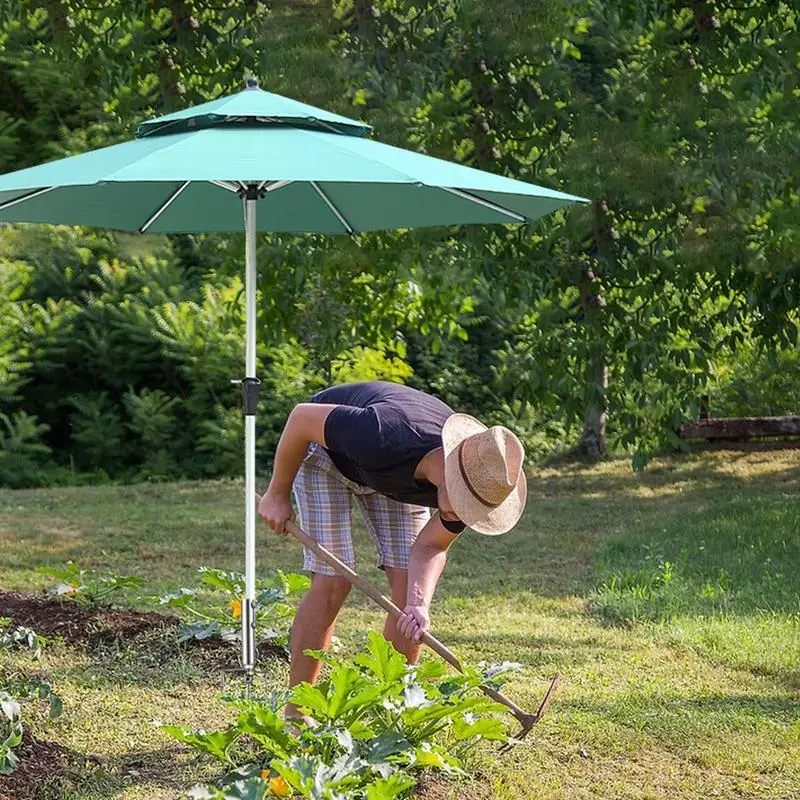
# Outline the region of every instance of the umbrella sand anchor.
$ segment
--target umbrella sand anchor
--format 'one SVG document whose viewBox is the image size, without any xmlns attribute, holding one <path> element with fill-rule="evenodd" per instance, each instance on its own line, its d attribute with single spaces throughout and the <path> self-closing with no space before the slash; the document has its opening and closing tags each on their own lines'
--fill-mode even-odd
<svg viewBox="0 0 800 800">
<path fill-rule="evenodd" d="M 245 377 L 240 380 L 245 418 L 245 590 L 242 605 L 242 664 L 251 681 L 255 662 L 255 420 L 259 383 L 256 373 L 256 232 L 347 234 L 368 231 L 464 224 L 509 224 L 530 222 L 560 208 L 589 201 L 576 196 L 390 146 L 369 137 L 371 126 L 261 89 L 252 77 L 243 91 L 141 123 L 132 140 L 0 176 L 0 223 L 24 222 L 89 226 L 156 234 L 183 233 L 241 232 L 243 204 L 246 241 L 246 314 Z"/>
</svg>

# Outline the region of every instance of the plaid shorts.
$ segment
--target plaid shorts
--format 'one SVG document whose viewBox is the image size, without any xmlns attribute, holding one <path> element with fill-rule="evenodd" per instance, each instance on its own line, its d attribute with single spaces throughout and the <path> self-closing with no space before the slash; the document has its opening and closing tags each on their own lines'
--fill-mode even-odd
<svg viewBox="0 0 800 800">
<path fill-rule="evenodd" d="M 351 568 L 355 568 L 355 556 L 352 537 L 352 501 L 354 497 L 359 506 L 378 554 L 377 566 L 407 569 L 410 550 L 418 534 L 430 517 L 430 510 L 426 507 L 399 502 L 348 479 L 339 471 L 324 448 L 312 442 L 295 479 L 293 488 L 302 528 L 319 543 L 336 555 Z M 336 575 L 336 571 L 305 548 L 303 569 L 324 575 Z"/>
</svg>

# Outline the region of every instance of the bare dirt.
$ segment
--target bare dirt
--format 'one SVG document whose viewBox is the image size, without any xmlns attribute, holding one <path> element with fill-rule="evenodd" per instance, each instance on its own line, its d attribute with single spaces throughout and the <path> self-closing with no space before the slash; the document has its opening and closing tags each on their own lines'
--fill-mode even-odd
<svg viewBox="0 0 800 800">
<path fill-rule="evenodd" d="M 156 628 L 177 629 L 181 622 L 175 617 L 156 613 L 107 608 L 85 608 L 72 601 L 17 592 L 0 591 L 0 617 L 10 617 L 13 624 L 29 627 L 39 634 L 49 638 L 60 637 L 71 644 L 98 645 L 125 641 Z"/>
<path fill-rule="evenodd" d="M 71 770 L 76 761 L 75 754 L 55 742 L 38 740 L 26 729 L 21 745 L 14 750 L 20 759 L 20 766 L 10 775 L 0 777 L 0 800 L 40 800 L 44 797 L 59 797 L 64 786 L 68 782 Z"/>
</svg>

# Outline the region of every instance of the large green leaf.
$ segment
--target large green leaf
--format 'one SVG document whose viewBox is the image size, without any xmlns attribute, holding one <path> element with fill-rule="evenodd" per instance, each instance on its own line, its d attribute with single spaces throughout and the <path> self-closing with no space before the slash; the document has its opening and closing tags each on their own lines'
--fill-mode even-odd
<svg viewBox="0 0 800 800">
<path fill-rule="evenodd" d="M 237 719 L 236 726 L 241 733 L 248 735 L 276 756 L 287 759 L 297 748 L 298 740 L 286 731 L 284 722 L 276 712 L 263 706 L 258 708 L 252 708 L 242 713 Z"/>
<path fill-rule="evenodd" d="M 400 773 L 396 773 L 388 778 L 382 778 L 376 781 L 367 787 L 365 795 L 367 800 L 390 800 L 402 796 L 405 792 L 413 787 L 415 783 L 414 779 L 409 775 Z"/>
<path fill-rule="evenodd" d="M 213 620 L 209 621 L 200 621 L 183 625 L 179 632 L 178 643 L 182 643 L 192 639 L 203 640 L 210 638 L 219 633 L 221 626 L 219 622 Z"/>
<path fill-rule="evenodd" d="M 2 692 L 0 695 L 0 710 L 5 716 L 9 720 L 13 722 L 19 719 L 21 714 L 21 710 L 20 705 L 11 695 L 6 692 Z"/>
<path fill-rule="evenodd" d="M 205 585 L 238 597 L 244 594 L 244 577 L 241 573 L 235 572 L 228 572 L 220 569 L 205 567 L 199 569 L 200 576 L 199 581 Z"/>
<path fill-rule="evenodd" d="M 317 719 L 322 720 L 328 719 L 329 716 L 328 711 L 329 706 L 328 699 L 319 686 L 314 686 L 308 683 L 301 683 L 294 687 L 291 694 L 291 702 L 298 706 L 304 712 L 309 713 Z"/>
<path fill-rule="evenodd" d="M 460 741 L 474 737 L 490 740 L 504 741 L 508 738 L 506 727 L 500 719 L 493 717 L 474 718 L 470 714 L 454 719 L 452 728 L 454 737 Z"/>
<path fill-rule="evenodd" d="M 241 734 L 234 726 L 222 731 L 206 732 L 202 730 L 193 731 L 177 726 L 164 725 L 160 728 L 166 733 L 179 741 L 183 742 L 226 763 L 231 763 L 229 751 L 231 747 Z"/>
<path fill-rule="evenodd" d="M 441 746 L 425 743 L 415 749 L 414 754 L 413 764 L 422 767 L 432 767 L 443 770 L 448 772 L 460 770 L 461 764 L 458 759 L 445 751 Z"/>
<path fill-rule="evenodd" d="M 370 742 L 366 757 L 367 761 L 372 764 L 377 764 L 384 761 L 391 756 L 407 752 L 413 749 L 413 746 L 404 735 L 396 731 L 387 731 Z"/>
<path fill-rule="evenodd" d="M 392 684 L 403 678 L 407 671 L 407 666 L 404 658 L 381 634 L 372 631 L 369 635 L 368 653 L 359 654 L 354 659 L 354 663 L 365 668 L 369 673 L 383 683 Z"/>
</svg>

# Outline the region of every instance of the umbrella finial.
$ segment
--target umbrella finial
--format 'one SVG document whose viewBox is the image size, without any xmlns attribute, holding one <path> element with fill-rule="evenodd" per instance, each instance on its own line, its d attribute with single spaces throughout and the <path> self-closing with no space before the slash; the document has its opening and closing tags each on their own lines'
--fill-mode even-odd
<svg viewBox="0 0 800 800">
<path fill-rule="evenodd" d="M 258 83 L 258 79 L 253 76 L 246 78 L 246 89 L 259 89 Z"/>
</svg>

